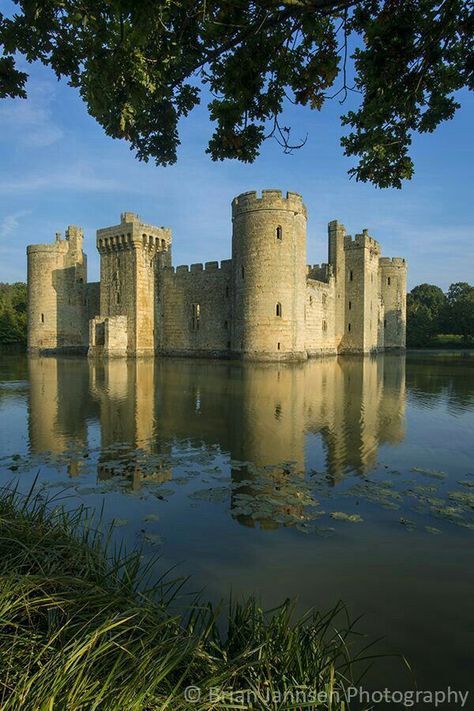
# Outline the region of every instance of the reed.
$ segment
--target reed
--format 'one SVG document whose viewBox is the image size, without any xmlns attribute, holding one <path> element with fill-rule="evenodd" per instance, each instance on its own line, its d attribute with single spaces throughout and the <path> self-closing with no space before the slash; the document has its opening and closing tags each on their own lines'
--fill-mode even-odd
<svg viewBox="0 0 474 711">
<path fill-rule="evenodd" d="M 148 585 L 151 576 L 156 575 L 156 563 L 144 567 L 139 550 L 130 554 L 112 548 L 110 532 L 102 532 L 84 508 L 69 512 L 36 494 L 23 497 L 17 491 L 4 490 L 0 492 L 0 706 L 3 711 L 29 709 L 33 711 L 78 710 L 133 711 L 230 708 L 237 692 L 244 692 L 242 708 L 265 709 L 314 708 L 341 711 L 348 706 L 343 702 L 345 689 L 354 682 L 355 668 L 361 669 L 373 655 L 361 645 L 341 603 L 325 614 L 313 610 L 298 619 L 293 604 L 287 600 L 278 608 L 265 613 L 253 598 L 214 606 L 196 598 L 177 604 L 182 582 L 167 575 Z M 305 690 L 333 692 L 332 702 L 313 704 L 293 701 L 305 697 Z M 190 704 L 183 690 L 190 685 L 200 687 L 201 699 Z M 226 690 L 227 696 L 216 699 L 216 689 Z M 251 706 L 244 704 L 251 697 Z"/>
</svg>

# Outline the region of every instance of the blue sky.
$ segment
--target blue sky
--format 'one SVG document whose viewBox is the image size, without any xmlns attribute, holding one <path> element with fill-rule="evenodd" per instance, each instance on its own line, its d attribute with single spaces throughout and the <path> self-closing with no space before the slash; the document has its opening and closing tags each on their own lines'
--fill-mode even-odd
<svg viewBox="0 0 474 711">
<path fill-rule="evenodd" d="M 95 249 L 95 229 L 118 223 L 121 211 L 137 211 L 144 221 L 173 228 L 173 264 L 179 264 L 229 258 L 231 233 L 230 202 L 241 191 L 275 187 L 301 193 L 308 207 L 308 263 L 327 261 L 327 222 L 335 218 L 343 222 L 351 235 L 366 227 L 380 243 L 385 256 L 405 256 L 409 263 L 409 288 L 421 282 L 435 283 L 446 289 L 452 281 L 474 281 L 473 186 L 473 154 L 472 123 L 474 103 L 472 96 L 460 95 L 464 105 L 452 122 L 442 125 L 434 134 L 415 137 L 412 149 L 417 174 L 400 190 L 383 190 L 348 179 L 347 171 L 353 163 L 341 154 L 339 115 L 347 109 L 334 100 L 320 113 L 292 107 L 284 122 L 292 127 L 294 139 L 308 135 L 306 146 L 292 155 L 285 155 L 276 143 L 268 140 L 257 163 L 247 166 L 234 161 L 214 164 L 204 152 L 211 129 L 205 104 L 182 123 L 178 165 L 166 168 L 138 162 L 126 143 L 108 138 L 87 111 L 76 91 L 59 82 L 48 69 L 37 65 L 29 66 L 28 100 L 0 100 L 0 281 L 26 280 L 26 244 L 52 241 L 57 230 L 63 232 L 68 224 L 78 224 L 85 229 L 85 247 L 89 260 L 89 280 L 98 280 L 98 256 Z"/>
</svg>

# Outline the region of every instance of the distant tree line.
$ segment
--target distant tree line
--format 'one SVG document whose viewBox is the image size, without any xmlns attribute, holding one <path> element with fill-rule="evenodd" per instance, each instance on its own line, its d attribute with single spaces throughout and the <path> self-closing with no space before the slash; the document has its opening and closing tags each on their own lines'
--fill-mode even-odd
<svg viewBox="0 0 474 711">
<path fill-rule="evenodd" d="M 27 320 L 27 288 L 25 283 L 19 282 L 12 284 L 0 283 L 0 344 L 9 344 L 13 343 L 26 344 Z"/>
<path fill-rule="evenodd" d="M 474 286 L 464 282 L 452 283 L 446 294 L 437 286 L 425 283 L 414 287 L 407 297 L 407 347 L 426 347 L 451 343 L 457 341 L 465 345 L 472 345 L 474 341 Z"/>
</svg>

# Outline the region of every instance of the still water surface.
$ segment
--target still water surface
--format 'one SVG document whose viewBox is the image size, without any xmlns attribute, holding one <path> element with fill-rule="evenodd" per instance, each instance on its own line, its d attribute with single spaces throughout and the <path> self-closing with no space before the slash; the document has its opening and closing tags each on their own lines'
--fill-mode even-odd
<svg viewBox="0 0 474 711">
<path fill-rule="evenodd" d="M 411 663 L 412 673 L 395 657 L 378 662 L 369 679 L 374 687 L 434 689 L 472 687 L 472 634 L 474 630 L 474 356 L 413 354 L 406 356 L 351 357 L 316 360 L 298 366 L 179 360 L 114 360 L 103 364 L 68 358 L 31 359 L 3 356 L 0 361 L 0 478 L 26 491 L 39 471 L 39 482 L 52 494 L 60 492 L 67 507 L 79 502 L 103 508 L 106 521 L 115 520 L 119 538 L 161 557 L 160 571 L 176 566 L 174 574 L 191 575 L 191 588 L 214 600 L 228 594 L 257 594 L 267 607 L 297 596 L 301 610 L 314 605 L 326 609 L 342 598 L 353 616 L 364 614 L 358 628 L 372 639 L 381 636 L 380 651 L 403 653 Z"/>
</svg>

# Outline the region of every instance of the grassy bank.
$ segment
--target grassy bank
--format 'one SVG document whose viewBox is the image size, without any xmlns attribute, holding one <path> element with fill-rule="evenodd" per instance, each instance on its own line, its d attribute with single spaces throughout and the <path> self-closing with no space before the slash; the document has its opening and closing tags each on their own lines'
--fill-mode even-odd
<svg viewBox="0 0 474 711">
<path fill-rule="evenodd" d="M 1 491 L 0 496 L 0 610 L 2 631 L 0 637 L 0 708 L 5 711 L 12 709 L 59 710 L 99 709 L 127 711 L 161 709 L 222 709 L 230 706 L 209 701 L 209 690 L 216 687 L 234 691 L 251 690 L 255 709 L 314 708 L 289 702 L 279 705 L 267 699 L 303 687 L 342 694 L 353 678 L 354 665 L 359 672 L 370 656 L 366 651 L 351 659 L 353 631 L 341 604 L 324 616 L 314 611 L 295 621 L 291 603 L 265 614 L 254 600 L 226 605 L 220 611 L 197 600 L 177 605 L 180 582 L 163 579 L 149 588 L 145 585 L 152 569 L 143 569 L 140 554 L 112 553 L 109 536 L 97 532 L 87 518 L 85 509 L 69 514 L 36 496 L 23 497 L 12 491 Z M 190 684 L 201 687 L 201 700 L 191 704 L 186 701 L 184 691 Z M 317 709 L 343 710 L 345 702 L 333 698 L 333 704 L 318 704 Z"/>
</svg>

